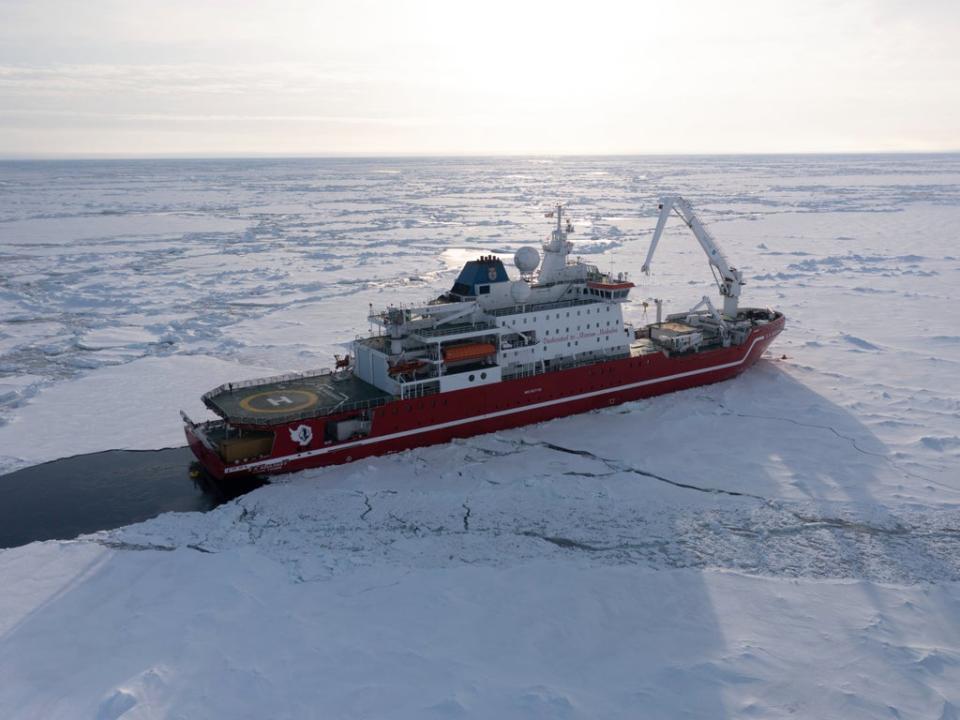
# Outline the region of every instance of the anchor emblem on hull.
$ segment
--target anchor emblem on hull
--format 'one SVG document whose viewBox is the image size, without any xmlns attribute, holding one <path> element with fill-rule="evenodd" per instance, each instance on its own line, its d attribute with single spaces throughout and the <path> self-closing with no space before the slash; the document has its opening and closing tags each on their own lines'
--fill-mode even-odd
<svg viewBox="0 0 960 720">
<path fill-rule="evenodd" d="M 312 427 L 302 424 L 297 427 L 289 429 L 291 440 L 304 447 L 310 444 L 313 438 Z"/>
</svg>

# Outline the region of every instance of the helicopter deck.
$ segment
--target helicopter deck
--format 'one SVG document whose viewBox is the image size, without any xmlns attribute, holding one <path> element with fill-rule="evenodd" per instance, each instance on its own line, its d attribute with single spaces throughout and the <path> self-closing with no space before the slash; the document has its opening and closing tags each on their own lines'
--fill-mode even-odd
<svg viewBox="0 0 960 720">
<path fill-rule="evenodd" d="M 206 394 L 203 399 L 207 407 L 229 422 L 241 424 L 270 425 L 311 417 L 328 415 L 363 407 L 380 405 L 391 399 L 391 395 L 349 373 L 334 373 L 327 371 L 322 373 L 292 375 L 224 385 Z"/>
</svg>

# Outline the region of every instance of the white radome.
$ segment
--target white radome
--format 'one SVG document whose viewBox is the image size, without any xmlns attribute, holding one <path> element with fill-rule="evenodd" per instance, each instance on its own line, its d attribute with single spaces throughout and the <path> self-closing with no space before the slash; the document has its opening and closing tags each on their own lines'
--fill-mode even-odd
<svg viewBox="0 0 960 720">
<path fill-rule="evenodd" d="M 528 283 L 521 280 L 512 282 L 510 290 L 512 299 L 517 303 L 522 303 L 528 300 L 532 293 L 532 291 Z"/>
<path fill-rule="evenodd" d="M 540 262 L 540 254 L 536 248 L 529 246 L 523 246 L 515 253 L 514 260 L 515 266 L 524 274 L 533 272 L 538 266 Z"/>
</svg>

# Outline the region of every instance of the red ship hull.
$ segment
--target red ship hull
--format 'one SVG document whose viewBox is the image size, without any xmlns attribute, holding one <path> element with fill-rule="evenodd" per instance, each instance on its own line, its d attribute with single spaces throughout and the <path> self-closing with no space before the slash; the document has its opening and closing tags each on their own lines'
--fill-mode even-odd
<svg viewBox="0 0 960 720">
<path fill-rule="evenodd" d="M 656 353 L 610 361 L 501 382 L 494 386 L 460 390 L 411 399 L 392 401 L 373 409 L 371 430 L 366 437 L 304 448 L 292 438 L 290 430 L 305 424 L 311 427 L 313 438 L 324 438 L 324 424 L 338 417 L 326 416 L 271 426 L 276 435 L 270 455 L 251 462 L 227 463 L 201 440 L 190 423 L 185 430 L 191 448 L 207 471 L 217 479 L 286 472 L 350 462 L 370 456 L 381 455 L 507 429 L 730 379 L 753 365 L 783 328 L 785 320 L 780 314 L 772 322 L 755 328 L 742 345 L 683 355 Z"/>
</svg>

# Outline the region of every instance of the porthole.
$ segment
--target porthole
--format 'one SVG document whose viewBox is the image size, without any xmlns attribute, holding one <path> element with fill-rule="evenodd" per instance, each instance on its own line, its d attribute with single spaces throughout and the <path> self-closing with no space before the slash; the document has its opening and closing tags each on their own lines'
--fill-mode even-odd
<svg viewBox="0 0 960 720">
<path fill-rule="evenodd" d="M 484 372 L 482 372 L 480 376 L 482 380 L 485 380 L 487 378 L 487 374 Z"/>
<path fill-rule="evenodd" d="M 474 374 L 470 374 L 468 378 L 469 381 L 472 382 L 475 380 L 475 376 Z"/>
</svg>

